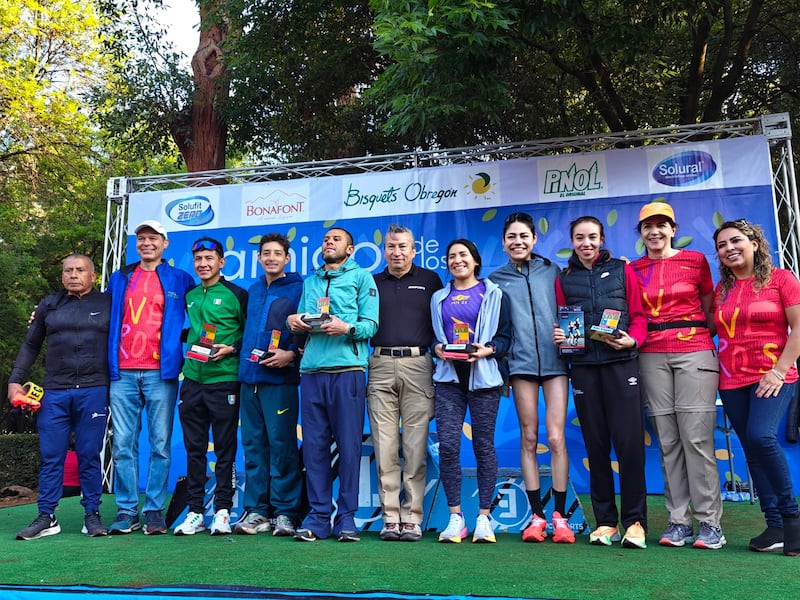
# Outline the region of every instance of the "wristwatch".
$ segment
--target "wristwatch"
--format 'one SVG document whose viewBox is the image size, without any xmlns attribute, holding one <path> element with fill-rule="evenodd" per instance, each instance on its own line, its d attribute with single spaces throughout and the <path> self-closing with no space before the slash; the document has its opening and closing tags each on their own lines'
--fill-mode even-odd
<svg viewBox="0 0 800 600">
<path fill-rule="evenodd" d="M 349 336 L 354 337 L 356 332 L 356 330 L 355 326 L 351 326 L 348 332 Z"/>
<path fill-rule="evenodd" d="M 494 342 L 490 341 L 485 344 L 485 347 L 490 348 L 492 351 L 492 356 L 496 354 L 496 345 Z"/>
</svg>

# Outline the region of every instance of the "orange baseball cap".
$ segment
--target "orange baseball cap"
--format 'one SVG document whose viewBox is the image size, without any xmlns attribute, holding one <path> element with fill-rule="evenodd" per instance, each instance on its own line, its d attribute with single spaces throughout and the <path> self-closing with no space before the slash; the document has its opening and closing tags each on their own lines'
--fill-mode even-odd
<svg viewBox="0 0 800 600">
<path fill-rule="evenodd" d="M 654 216 L 664 216 L 669 218 L 674 223 L 676 222 L 673 209 L 670 205 L 664 202 L 655 201 L 647 204 L 642 207 L 639 214 L 639 223 L 641 223 L 647 219 Z"/>
</svg>

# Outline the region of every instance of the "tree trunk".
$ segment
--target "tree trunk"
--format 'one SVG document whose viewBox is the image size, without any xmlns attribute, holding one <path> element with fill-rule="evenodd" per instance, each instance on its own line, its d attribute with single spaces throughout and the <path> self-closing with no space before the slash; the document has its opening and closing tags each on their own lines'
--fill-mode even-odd
<svg viewBox="0 0 800 600">
<path fill-rule="evenodd" d="M 225 165 L 227 127 L 220 116 L 220 105 L 228 98 L 230 83 L 222 48 L 228 32 L 228 22 L 223 13 L 223 0 L 200 0 L 200 35 L 199 46 L 191 61 L 195 84 L 195 91 L 182 123 L 176 123 L 172 134 L 185 161 L 188 172 L 224 169 Z"/>
</svg>

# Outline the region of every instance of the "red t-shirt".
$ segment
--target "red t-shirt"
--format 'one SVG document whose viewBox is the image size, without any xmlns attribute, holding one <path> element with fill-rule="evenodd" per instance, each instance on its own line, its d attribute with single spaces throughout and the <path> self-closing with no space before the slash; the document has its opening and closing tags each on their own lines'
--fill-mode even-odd
<svg viewBox="0 0 800 600">
<path fill-rule="evenodd" d="M 689 250 L 682 250 L 670 258 L 651 259 L 646 256 L 630 263 L 639 281 L 643 306 L 648 323 L 661 323 L 681 321 L 706 321 L 701 304 L 701 297 L 713 292 L 713 283 L 708 262 L 703 254 Z M 641 352 L 681 353 L 715 349 L 709 329 L 702 327 L 686 327 L 659 331 L 648 331 L 646 341 L 640 348 Z"/>
<path fill-rule="evenodd" d="M 120 369 L 160 369 L 160 340 L 164 309 L 164 292 L 156 272 L 143 270 L 138 265 L 132 275 L 126 290 L 119 351 Z"/>
<path fill-rule="evenodd" d="M 800 283 L 791 272 L 783 269 L 776 269 L 772 274 L 769 284 L 758 291 L 753 291 L 753 278 L 738 280 L 721 303 L 716 289 L 714 315 L 719 339 L 720 389 L 733 389 L 757 383 L 765 373 L 774 368 L 787 342 L 789 325 L 785 313 L 785 308 L 800 304 Z M 785 383 L 793 383 L 799 378 L 794 364 L 785 375 Z"/>
</svg>

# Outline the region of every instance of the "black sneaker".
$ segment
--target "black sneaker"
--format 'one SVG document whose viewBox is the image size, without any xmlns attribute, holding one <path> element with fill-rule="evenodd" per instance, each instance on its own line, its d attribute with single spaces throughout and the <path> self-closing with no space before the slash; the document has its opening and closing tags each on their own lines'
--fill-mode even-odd
<svg viewBox="0 0 800 600">
<path fill-rule="evenodd" d="M 360 542 L 360 537 L 358 531 L 352 530 L 341 530 L 338 536 L 338 542 Z"/>
<path fill-rule="evenodd" d="M 145 522 L 142 532 L 146 535 L 158 535 L 167 533 L 167 526 L 161 511 L 148 511 L 144 512 Z"/>
<path fill-rule="evenodd" d="M 318 538 L 313 532 L 312 530 L 305 528 L 300 528 L 295 531 L 294 538 L 297 541 L 308 542 L 312 542 L 317 540 Z"/>
<path fill-rule="evenodd" d="M 40 513 L 35 520 L 27 527 L 17 533 L 16 540 L 31 540 L 58 534 L 61 532 L 61 528 L 55 516 L 47 513 Z"/>
<path fill-rule="evenodd" d="M 800 556 L 800 517 L 784 517 L 783 520 L 784 540 L 783 551 L 784 555 L 791 556 Z"/>
<path fill-rule="evenodd" d="M 753 538 L 749 542 L 749 550 L 757 552 L 769 552 L 783 549 L 784 543 L 784 533 L 783 528 L 771 526 L 769 526 L 761 534 Z"/>
<path fill-rule="evenodd" d="M 103 523 L 100 514 L 96 512 L 85 514 L 84 523 L 81 532 L 89 537 L 100 537 L 108 535 L 108 528 Z"/>
</svg>

